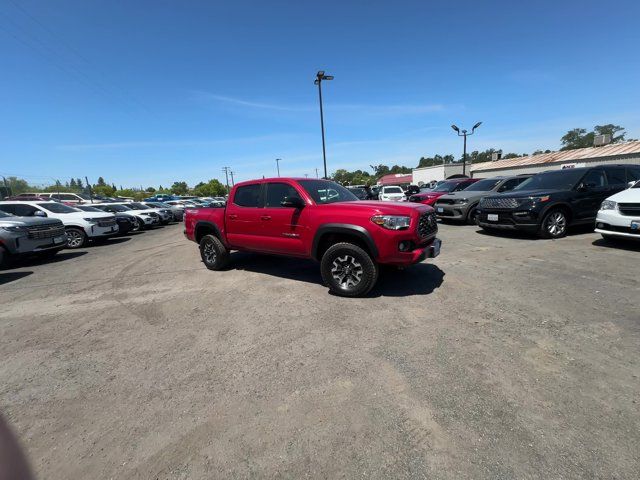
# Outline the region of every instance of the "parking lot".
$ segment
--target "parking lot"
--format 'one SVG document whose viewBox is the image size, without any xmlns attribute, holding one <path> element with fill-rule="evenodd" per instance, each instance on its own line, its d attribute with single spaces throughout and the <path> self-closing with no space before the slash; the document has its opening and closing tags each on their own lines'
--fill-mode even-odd
<svg viewBox="0 0 640 480">
<path fill-rule="evenodd" d="M 26 261 L 16 269 L 0 272 L 0 409 L 22 440 L 38 478 L 168 478 L 273 477 L 296 478 L 638 478 L 640 474 L 640 279 L 638 272 L 640 245 L 606 245 L 597 234 L 581 232 L 556 241 L 482 234 L 476 226 L 441 225 L 442 255 L 402 271 L 385 269 L 369 298 L 347 299 L 328 294 L 314 262 L 236 253 L 229 271 L 213 272 L 203 268 L 196 245 L 184 239 L 180 224 L 74 251 L 64 251 L 47 263 Z"/>
</svg>

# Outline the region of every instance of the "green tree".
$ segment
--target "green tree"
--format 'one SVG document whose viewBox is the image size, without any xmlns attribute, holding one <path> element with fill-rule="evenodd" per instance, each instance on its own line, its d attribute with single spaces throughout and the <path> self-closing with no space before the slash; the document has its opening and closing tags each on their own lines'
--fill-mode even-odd
<svg viewBox="0 0 640 480">
<path fill-rule="evenodd" d="M 79 189 L 84 189 L 84 186 L 82 180 L 79 178 L 76 179 L 76 184 Z"/>
<path fill-rule="evenodd" d="M 583 128 L 574 128 L 566 133 L 561 139 L 562 146 L 561 150 L 567 150 L 590 147 L 593 146 L 593 142 L 595 134 L 594 132 L 587 132 L 587 130 Z"/>
<path fill-rule="evenodd" d="M 106 184 L 104 178 L 100 176 L 99 178 L 98 176 L 97 185 L 95 186 L 105 186 Z"/>
<path fill-rule="evenodd" d="M 73 178 L 72 177 L 69 183 L 69 187 L 73 189 L 75 189 L 77 188 L 77 184 L 75 179 Z"/>
<path fill-rule="evenodd" d="M 186 195 L 188 192 L 188 186 L 186 182 L 182 181 L 180 182 L 174 182 L 170 189 L 172 193 L 176 194 L 177 195 Z"/>
<path fill-rule="evenodd" d="M 608 124 L 604 125 L 595 125 L 594 130 L 595 135 L 604 135 L 606 134 L 611 135 L 611 143 L 619 143 L 624 141 L 626 133 L 624 128 L 620 126 L 612 124 Z M 619 133 L 619 135 L 615 134 Z"/>
<path fill-rule="evenodd" d="M 111 186 L 104 184 L 106 185 L 97 185 L 93 187 L 92 191 L 94 195 L 99 195 L 109 197 L 114 196 L 116 190 Z"/>
<path fill-rule="evenodd" d="M 156 189 L 153 187 L 148 187 L 146 190 L 147 192 L 154 193 L 156 192 Z"/>
<path fill-rule="evenodd" d="M 31 190 L 35 190 L 35 188 L 31 187 L 26 180 L 18 178 L 14 176 L 6 177 L 6 183 L 9 191 L 8 194 L 15 195 L 22 193 L 26 193 Z M 4 186 L 4 181 L 0 185 Z"/>
<path fill-rule="evenodd" d="M 200 182 L 193 190 L 194 195 L 205 197 L 223 196 L 227 193 L 226 188 L 221 182 L 216 179 L 211 179 L 206 183 Z"/>
</svg>

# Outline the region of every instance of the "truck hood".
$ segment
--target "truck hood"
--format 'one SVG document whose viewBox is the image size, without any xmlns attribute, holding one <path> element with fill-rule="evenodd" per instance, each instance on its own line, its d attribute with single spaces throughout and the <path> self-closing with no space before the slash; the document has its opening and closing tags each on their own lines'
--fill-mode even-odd
<svg viewBox="0 0 640 480">
<path fill-rule="evenodd" d="M 62 224 L 60 220 L 52 218 L 29 217 L 16 216 L 12 217 L 4 217 L 0 218 L 0 226 L 6 225 L 15 226 L 45 226 L 49 225 L 54 226 L 58 226 Z"/>
<path fill-rule="evenodd" d="M 433 211 L 432 207 L 425 205 L 416 203 L 402 202 L 403 203 L 372 201 L 354 201 L 350 202 L 339 202 L 322 205 L 318 205 L 319 208 L 341 210 L 359 210 L 368 211 L 374 214 L 408 215 L 413 211 L 418 211 L 421 213 L 428 211 Z"/>
<path fill-rule="evenodd" d="M 502 193 L 501 194 L 485 195 L 483 196 L 494 198 L 525 198 L 534 196 L 538 196 L 551 195 L 559 193 L 567 192 L 569 190 L 559 189 L 541 189 L 537 190 L 532 190 L 514 191 Z"/>
<path fill-rule="evenodd" d="M 612 200 L 617 202 L 621 202 L 640 203 L 640 188 L 630 188 L 619 192 L 608 198 L 608 200 Z"/>
<path fill-rule="evenodd" d="M 466 192 L 464 191 L 455 192 L 446 194 L 439 197 L 439 199 L 461 199 L 465 198 L 471 200 L 476 200 L 488 195 L 496 193 L 492 191 L 470 191 Z"/>
</svg>

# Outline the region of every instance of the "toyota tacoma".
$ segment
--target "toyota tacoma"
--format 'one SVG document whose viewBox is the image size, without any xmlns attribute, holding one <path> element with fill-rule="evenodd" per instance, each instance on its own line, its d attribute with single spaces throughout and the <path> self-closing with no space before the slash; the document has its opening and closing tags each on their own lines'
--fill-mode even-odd
<svg viewBox="0 0 640 480">
<path fill-rule="evenodd" d="M 224 208 L 189 209 L 185 211 L 185 234 L 188 239 L 198 243 L 202 260 L 207 268 L 214 270 L 224 269 L 230 261 L 230 251 L 237 250 L 315 259 L 319 261 L 322 279 L 333 293 L 350 297 L 366 295 L 376 283 L 380 265 L 408 266 L 439 255 L 441 242 L 436 237 L 438 229 L 435 213 L 431 207 L 420 204 L 361 201 L 347 189 L 331 181 L 319 179 L 295 178 L 258 179 L 237 184 L 231 191 L 228 202 Z"/>
</svg>

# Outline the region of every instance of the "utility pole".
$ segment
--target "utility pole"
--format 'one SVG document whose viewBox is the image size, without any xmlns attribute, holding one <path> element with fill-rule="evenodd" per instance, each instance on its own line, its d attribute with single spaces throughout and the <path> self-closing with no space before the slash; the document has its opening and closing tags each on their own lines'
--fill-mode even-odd
<svg viewBox="0 0 640 480">
<path fill-rule="evenodd" d="M 86 183 L 89 193 L 91 203 L 93 203 L 93 196 L 91 186 L 88 180 L 88 178 L 86 175 L 85 178 Z"/>
<path fill-rule="evenodd" d="M 280 177 L 279 162 L 280 161 L 282 160 L 278 158 L 276 159 L 277 171 L 277 176 Z"/>
<path fill-rule="evenodd" d="M 229 185 L 229 175 L 230 167 L 226 166 L 222 169 L 225 173 L 226 178 L 226 182 L 227 192 L 231 191 L 230 190 Z"/>
<path fill-rule="evenodd" d="M 318 168 L 315 168 L 316 178 L 318 178 Z"/>
<path fill-rule="evenodd" d="M 234 172 L 232 171 L 230 171 L 231 178 L 232 184 L 232 188 L 235 184 L 234 179 Z"/>
</svg>

